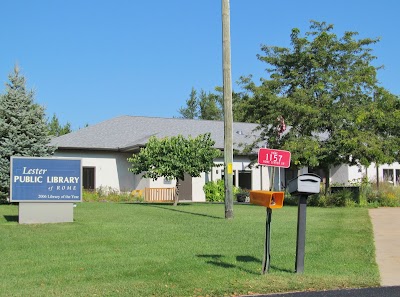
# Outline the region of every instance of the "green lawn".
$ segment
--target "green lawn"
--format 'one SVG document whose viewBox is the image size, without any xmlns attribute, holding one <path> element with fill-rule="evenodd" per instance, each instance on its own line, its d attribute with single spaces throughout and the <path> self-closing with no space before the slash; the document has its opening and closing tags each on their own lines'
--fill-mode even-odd
<svg viewBox="0 0 400 297">
<path fill-rule="evenodd" d="M 0 248 L 2 253 L 0 263 L 0 296 L 227 296 L 243 294 L 374 286 L 379 286 L 379 273 L 375 262 L 372 229 L 366 208 L 307 208 L 307 226 L 305 272 L 301 276 L 294 273 L 296 239 L 297 207 L 287 207 L 272 211 L 271 268 L 269 275 L 261 275 L 265 227 L 265 208 L 251 205 L 234 205 L 235 220 L 224 220 L 224 204 L 184 204 L 177 207 L 164 205 L 109 203 L 81 203 L 74 210 L 74 223 L 34 225 L 19 225 L 17 221 L 18 207 L 11 205 L 0 205 Z"/>
</svg>

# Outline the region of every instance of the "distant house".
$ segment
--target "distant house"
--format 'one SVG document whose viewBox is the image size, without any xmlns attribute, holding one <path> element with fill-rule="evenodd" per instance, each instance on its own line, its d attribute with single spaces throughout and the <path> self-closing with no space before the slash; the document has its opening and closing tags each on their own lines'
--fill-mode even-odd
<svg viewBox="0 0 400 297">
<path fill-rule="evenodd" d="M 377 169 L 374 163 L 367 167 L 363 166 L 356 166 L 342 165 L 334 167 L 330 170 L 330 179 L 331 185 L 337 184 L 342 185 L 353 185 L 359 183 L 363 177 L 367 177 L 369 181 L 374 182 L 378 179 L 382 182 L 383 181 L 388 182 L 396 186 L 400 186 L 400 164 L 396 162 L 392 164 L 380 164 Z M 320 171 L 314 172 L 322 176 L 322 174 Z M 312 172 L 314 170 L 310 169 L 308 170 Z"/>
<path fill-rule="evenodd" d="M 53 139 L 51 144 L 57 147 L 55 157 L 77 157 L 82 158 L 83 174 L 83 188 L 88 189 L 96 189 L 101 188 L 122 191 L 142 190 L 146 188 L 170 188 L 175 186 L 175 182 L 161 178 L 155 180 L 143 178 L 128 171 L 130 164 L 126 159 L 144 147 L 151 136 L 155 136 L 159 138 L 181 135 L 194 137 L 198 135 L 210 132 L 215 143 L 215 147 L 223 151 L 224 145 L 224 123 L 220 121 L 195 120 L 175 118 L 163 118 L 132 116 L 120 116 Z M 244 123 L 233 123 L 234 156 L 233 161 L 234 185 L 247 189 L 260 190 L 269 189 L 270 183 L 271 170 L 262 166 L 251 165 L 251 156 L 240 153 L 243 144 L 252 143 L 256 137 L 255 129 L 258 124 Z M 186 177 L 181 186 L 180 197 L 185 200 L 198 201 L 205 201 L 203 186 L 206 182 L 222 179 L 224 174 L 223 167 L 214 167 L 211 172 L 203 173 L 199 178 Z M 374 166 L 367 168 L 355 166 L 341 165 L 330 170 L 331 183 L 349 184 L 351 180 L 356 180 L 367 174 L 370 179 L 376 178 L 376 170 Z M 400 184 L 400 165 L 396 163 L 389 165 L 383 165 L 379 167 L 379 178 L 391 181 L 395 184 Z M 307 168 L 299 170 L 281 168 L 275 170 L 275 188 L 279 188 L 279 182 L 284 187 L 287 181 L 301 173 L 309 172 Z M 215 163 L 223 163 L 223 157 L 215 159 Z"/>
</svg>

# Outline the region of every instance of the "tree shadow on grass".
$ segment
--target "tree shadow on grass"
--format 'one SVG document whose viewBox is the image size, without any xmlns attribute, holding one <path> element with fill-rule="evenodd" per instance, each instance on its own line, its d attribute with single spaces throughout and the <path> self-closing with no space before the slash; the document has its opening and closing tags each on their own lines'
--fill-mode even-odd
<svg viewBox="0 0 400 297">
<path fill-rule="evenodd" d="M 208 214 L 198 213 L 187 211 L 180 209 L 165 207 L 165 204 L 157 203 L 150 203 L 146 204 L 137 204 L 143 206 L 148 206 L 162 209 L 172 211 L 198 216 L 207 217 L 215 219 L 224 219 L 224 218 L 211 215 Z M 179 205 L 179 208 L 184 205 L 183 203 L 183 205 Z"/>
<path fill-rule="evenodd" d="M 203 254 L 199 255 L 196 255 L 197 257 L 207 259 L 205 262 L 208 264 L 224 268 L 236 268 L 240 270 L 250 274 L 258 275 L 262 272 L 260 267 L 260 272 L 258 272 L 251 270 L 245 268 L 237 264 L 235 264 L 229 263 L 223 260 L 224 255 L 216 254 Z M 247 255 L 241 255 L 236 257 L 236 261 L 239 262 L 248 263 L 250 262 L 259 263 L 261 268 L 262 263 L 263 262 L 259 259 L 255 257 Z M 276 266 L 271 265 L 270 267 L 271 269 L 283 272 L 294 273 L 294 271 L 286 269 L 283 269 Z"/>
<path fill-rule="evenodd" d="M 260 259 L 259 259 L 252 256 L 237 256 L 236 259 L 239 262 L 255 262 L 260 264 L 261 266 L 262 262 Z M 270 265 L 270 268 L 278 271 L 291 273 L 295 272 L 294 270 L 290 270 L 282 268 L 276 267 L 278 266 Z"/>
<path fill-rule="evenodd" d="M 5 220 L 8 222 L 18 222 L 18 215 L 4 215 Z"/>
<path fill-rule="evenodd" d="M 229 262 L 223 260 L 224 255 L 216 254 L 209 254 L 211 255 L 203 254 L 199 254 L 201 255 L 196 255 L 197 257 L 206 259 L 205 263 L 219 267 L 226 268 L 236 268 L 247 273 L 257 275 L 260 274 L 256 272 L 245 268 L 241 266 L 236 264 L 228 263 Z M 238 257 L 242 258 L 245 257 L 249 257 L 251 256 L 238 256 L 237 258 L 238 260 Z"/>
</svg>

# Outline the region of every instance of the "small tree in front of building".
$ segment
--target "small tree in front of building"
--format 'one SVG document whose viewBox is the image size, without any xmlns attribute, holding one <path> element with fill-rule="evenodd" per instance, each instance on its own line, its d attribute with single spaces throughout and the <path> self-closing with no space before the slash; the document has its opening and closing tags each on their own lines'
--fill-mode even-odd
<svg viewBox="0 0 400 297">
<path fill-rule="evenodd" d="M 22 156 L 39 157 L 51 155 L 54 152 L 55 148 L 48 145 L 50 141 L 48 133 L 44 108 L 34 102 L 34 93 L 25 89 L 25 78 L 19 72 L 18 67 L 15 67 L 14 72 L 9 75 L 9 81 L 6 85 L 6 93 L 0 96 L 0 193 L 0 200 L 4 200 L 9 197 L 10 181 L 10 160 L 11 156 Z"/>
<path fill-rule="evenodd" d="M 151 137 L 145 148 L 142 148 L 138 154 L 135 154 L 127 161 L 131 163 L 130 171 L 136 174 L 144 173 L 143 177 L 155 179 L 162 177 L 176 180 L 176 191 L 174 205 L 176 206 L 179 200 L 179 191 L 180 181 L 183 181 L 185 174 L 195 177 L 199 177 L 202 172 L 209 172 L 215 166 L 214 159 L 220 156 L 221 152 L 213 147 L 215 143 L 211 138 L 211 134 L 207 133 L 198 136 L 194 138 L 190 137 L 186 138 L 181 135 L 159 139 L 155 137 Z"/>
</svg>

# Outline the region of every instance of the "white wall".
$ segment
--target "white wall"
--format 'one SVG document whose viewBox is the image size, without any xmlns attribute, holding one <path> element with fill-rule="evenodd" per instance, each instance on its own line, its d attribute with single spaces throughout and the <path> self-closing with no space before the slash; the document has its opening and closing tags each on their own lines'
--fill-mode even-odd
<svg viewBox="0 0 400 297">
<path fill-rule="evenodd" d="M 82 167 L 95 167 L 95 188 L 105 187 L 106 188 L 111 188 L 118 191 L 126 191 L 136 189 L 137 184 L 135 184 L 134 174 L 128 171 L 130 165 L 126 159 L 132 155 L 115 152 L 99 152 L 65 151 L 55 151 L 55 157 L 69 157 L 82 158 Z"/>
<path fill-rule="evenodd" d="M 192 201 L 197 202 L 204 202 L 205 200 L 205 194 L 203 188 L 204 185 L 206 181 L 206 173 L 202 173 L 200 177 L 192 178 Z"/>
<path fill-rule="evenodd" d="M 349 180 L 349 174 L 348 165 L 339 165 L 341 166 L 336 166 L 331 169 L 330 172 L 330 180 L 331 184 L 335 184 L 335 183 L 339 184 L 343 184 L 347 185 Z"/>
<path fill-rule="evenodd" d="M 397 180 L 396 182 L 396 170 L 400 170 L 400 164 L 397 162 L 396 162 L 392 164 L 383 164 L 378 166 L 379 178 L 380 181 L 384 181 L 384 178 L 383 173 L 384 169 L 393 171 L 394 180 L 394 184 L 399 186 L 400 184 Z M 376 169 L 375 164 L 370 164 L 372 165 L 368 167 L 367 172 L 368 179 L 371 181 L 376 181 Z"/>
<path fill-rule="evenodd" d="M 133 189 L 138 190 L 142 190 L 145 188 L 146 188 L 150 187 L 151 179 L 143 178 L 142 179 L 143 174 L 138 174 L 140 175 L 134 175 L 133 178 Z"/>
<path fill-rule="evenodd" d="M 366 177 L 372 182 L 376 182 L 376 168 L 374 163 L 367 167 L 361 166 L 354 166 L 344 165 L 338 166 L 332 169 L 331 170 L 331 183 L 341 183 L 345 185 L 349 185 L 353 182 L 361 181 L 361 178 Z M 385 170 L 392 170 L 394 178 L 394 185 L 400 185 L 400 183 L 395 180 L 396 174 L 396 170 L 400 170 L 400 164 L 398 162 L 391 164 L 383 164 L 378 166 L 379 181 L 384 181 L 384 177 L 383 172 Z"/>
</svg>

